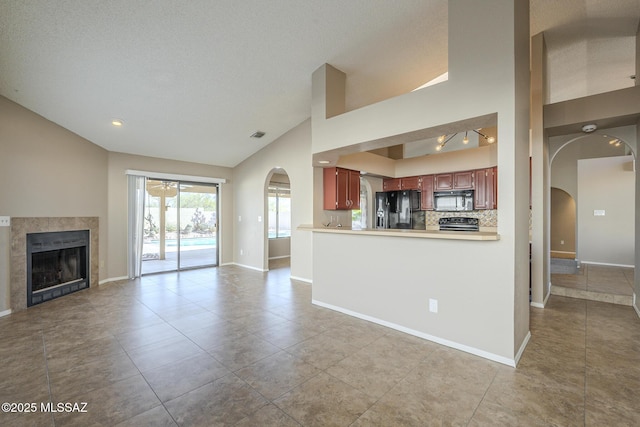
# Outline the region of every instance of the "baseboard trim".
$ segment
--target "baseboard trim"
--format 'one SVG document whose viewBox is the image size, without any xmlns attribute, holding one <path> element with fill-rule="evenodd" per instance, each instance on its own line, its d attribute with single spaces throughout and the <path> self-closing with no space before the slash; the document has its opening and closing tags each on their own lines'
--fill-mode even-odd
<svg viewBox="0 0 640 427">
<path fill-rule="evenodd" d="M 311 279 L 304 278 L 295 276 L 290 276 L 290 279 L 293 280 L 294 280 L 311 284 L 313 283 Z"/>
<path fill-rule="evenodd" d="M 530 304 L 532 307 L 544 309 L 550 297 L 551 293 L 551 282 L 549 282 L 547 288 L 547 294 L 542 303 L 532 302 Z"/>
<path fill-rule="evenodd" d="M 290 258 L 290 255 L 282 255 L 284 256 L 270 257 L 267 259 L 272 260 L 281 259 Z"/>
<path fill-rule="evenodd" d="M 634 268 L 634 265 L 619 264 L 609 263 L 605 263 L 589 261 L 581 261 L 581 264 L 595 265 L 606 266 L 617 267 L 630 268 Z"/>
<path fill-rule="evenodd" d="M 639 318 L 640 316 L 640 309 L 637 304 L 637 300 L 635 292 L 633 295 L 633 301 L 632 305 L 638 316 Z"/>
<path fill-rule="evenodd" d="M 449 347 L 469 353 L 490 360 L 515 368 L 517 360 L 508 358 L 479 349 L 418 331 L 390 322 L 356 312 L 343 308 L 312 299 L 313 304 L 339 312 L 393 329 Z"/>
<path fill-rule="evenodd" d="M 233 263 L 233 265 L 240 267 L 257 271 L 261 272 L 265 272 L 269 271 L 269 270 L 256 267 L 242 264 L 237 263 Z"/>
<path fill-rule="evenodd" d="M 9 315 L 12 313 L 12 310 L 10 309 L 6 310 L 5 310 L 1 312 L 0 313 L 0 317 L 8 316 Z"/>
<path fill-rule="evenodd" d="M 126 280 L 130 279 L 126 276 L 122 276 L 120 277 L 110 278 L 99 281 L 98 284 L 99 286 L 102 285 L 118 281 Z"/>
<path fill-rule="evenodd" d="M 530 340 L 531 336 L 531 332 L 529 330 L 519 349 L 515 357 L 515 365 L 517 366 L 521 357 L 524 352 L 524 351 Z"/>
</svg>

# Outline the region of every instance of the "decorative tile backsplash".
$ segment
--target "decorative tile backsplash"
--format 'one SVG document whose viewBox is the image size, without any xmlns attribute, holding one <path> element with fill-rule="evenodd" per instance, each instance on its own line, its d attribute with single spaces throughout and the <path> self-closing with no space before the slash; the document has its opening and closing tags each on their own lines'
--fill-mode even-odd
<svg viewBox="0 0 640 427">
<path fill-rule="evenodd" d="M 425 223 L 427 227 L 432 226 L 438 226 L 439 219 L 443 217 L 465 217 L 478 218 L 480 227 L 497 227 L 497 223 L 498 217 L 497 210 L 474 210 L 476 211 L 454 212 L 447 212 L 425 211 Z"/>
</svg>

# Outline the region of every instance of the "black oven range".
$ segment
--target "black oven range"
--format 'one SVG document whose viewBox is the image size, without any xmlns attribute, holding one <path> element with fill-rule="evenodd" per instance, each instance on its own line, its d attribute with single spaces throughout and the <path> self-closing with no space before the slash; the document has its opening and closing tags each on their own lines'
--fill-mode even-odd
<svg viewBox="0 0 640 427">
<path fill-rule="evenodd" d="M 444 217 L 439 219 L 439 231 L 479 231 L 479 222 L 477 218 L 465 217 Z"/>
</svg>

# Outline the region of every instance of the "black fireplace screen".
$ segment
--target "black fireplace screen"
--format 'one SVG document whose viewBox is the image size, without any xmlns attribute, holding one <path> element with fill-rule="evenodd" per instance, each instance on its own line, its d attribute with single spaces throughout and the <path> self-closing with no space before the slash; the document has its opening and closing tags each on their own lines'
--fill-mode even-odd
<svg viewBox="0 0 640 427">
<path fill-rule="evenodd" d="M 86 272 L 84 271 L 84 263 L 82 262 L 84 247 L 74 247 L 76 248 L 63 249 L 32 254 L 32 292 L 36 292 L 50 287 L 82 279 L 86 277 Z"/>
<path fill-rule="evenodd" d="M 88 230 L 74 230 L 74 231 L 27 234 L 27 305 L 30 306 L 89 287 L 89 245 L 90 239 Z"/>
</svg>

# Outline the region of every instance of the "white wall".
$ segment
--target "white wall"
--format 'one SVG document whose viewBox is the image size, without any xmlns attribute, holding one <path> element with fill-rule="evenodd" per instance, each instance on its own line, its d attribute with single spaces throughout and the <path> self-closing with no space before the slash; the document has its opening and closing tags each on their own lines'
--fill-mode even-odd
<svg viewBox="0 0 640 427">
<path fill-rule="evenodd" d="M 583 262 L 599 263 L 630 266 L 634 266 L 635 228 L 635 173 L 630 168 L 633 156 L 623 156 L 580 160 L 578 162 L 578 187 L 579 201 L 577 210 L 578 234 L 578 246 L 577 257 Z M 605 216 L 594 216 L 594 210 L 605 210 Z"/>
<path fill-rule="evenodd" d="M 311 165 L 311 122 L 307 120 L 291 130 L 234 168 L 234 183 L 235 201 L 233 219 L 235 248 L 234 255 L 234 263 L 260 270 L 268 270 L 267 248 L 268 240 L 265 220 L 268 216 L 266 200 L 266 185 L 271 171 L 275 168 L 281 168 L 285 170 L 290 180 L 292 228 L 291 245 L 291 277 L 305 280 L 312 281 L 311 248 L 311 236 L 309 232 L 296 230 L 298 226 L 313 223 L 313 169 Z M 258 223 L 258 217 L 262 217 L 262 221 Z"/>
</svg>

